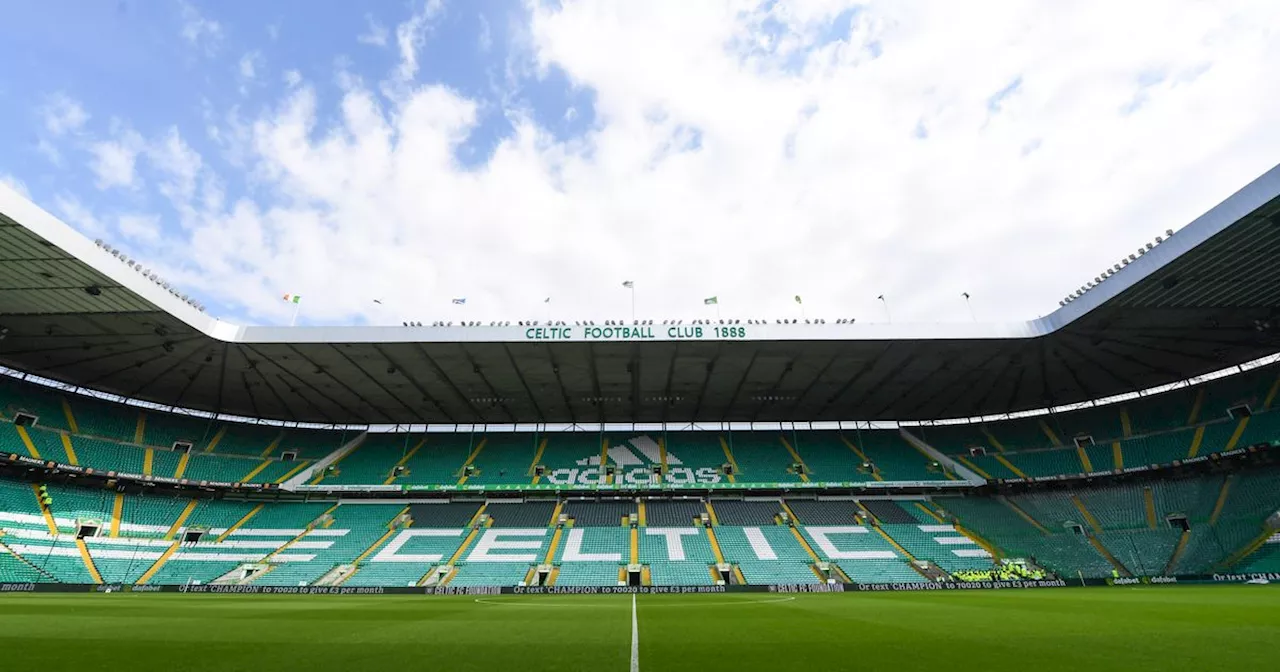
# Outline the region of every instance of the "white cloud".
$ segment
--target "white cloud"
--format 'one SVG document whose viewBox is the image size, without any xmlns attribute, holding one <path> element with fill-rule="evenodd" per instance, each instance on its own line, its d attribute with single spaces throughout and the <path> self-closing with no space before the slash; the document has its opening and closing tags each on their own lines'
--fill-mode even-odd
<svg viewBox="0 0 1280 672">
<path fill-rule="evenodd" d="M 204 17 L 195 6 L 189 2 L 184 1 L 179 3 L 182 24 L 180 30 L 180 34 L 185 41 L 192 46 L 200 49 L 208 56 L 215 55 L 224 37 L 223 29 L 220 22 Z"/>
<path fill-rule="evenodd" d="M 164 136 L 147 146 L 147 156 L 151 163 L 162 175 L 159 187 L 160 192 L 176 206 L 183 206 L 194 197 L 197 184 L 197 178 L 203 166 L 202 158 L 182 138 L 177 128 L 171 128 Z"/>
<path fill-rule="evenodd" d="M 25 183 L 12 175 L 0 173 L 0 184 L 20 194 L 25 198 L 30 199 L 30 193 Z"/>
<path fill-rule="evenodd" d="M 422 5 L 421 10 L 414 13 L 405 21 L 397 25 L 395 33 L 396 43 L 400 56 L 400 62 L 397 68 L 397 78 L 402 82 L 408 82 L 414 79 L 419 69 L 418 52 L 424 45 L 434 19 L 440 15 L 444 8 L 443 0 L 426 0 Z"/>
<path fill-rule="evenodd" d="M 241 95 L 247 95 L 249 91 L 249 87 L 258 79 L 260 71 L 263 67 L 265 63 L 265 59 L 261 52 L 253 51 L 245 54 L 240 58 L 237 64 L 237 77 L 239 81 L 239 91 Z"/>
<path fill-rule="evenodd" d="M 82 232 L 86 236 L 92 238 L 99 237 L 106 233 L 106 228 L 92 211 L 73 196 L 63 194 L 54 197 L 54 208 L 65 221 Z"/>
<path fill-rule="evenodd" d="M 91 157 L 89 167 L 96 177 L 97 185 L 101 190 L 117 187 L 133 189 L 140 186 L 140 180 L 136 171 L 137 156 L 145 149 L 145 143 L 141 135 L 129 128 L 117 129 L 113 134 L 112 139 L 93 142 L 87 147 Z"/>
<path fill-rule="evenodd" d="M 362 44 L 366 44 L 381 47 L 387 46 L 389 35 L 388 29 L 383 25 L 374 19 L 372 15 L 366 13 L 367 31 L 357 36 L 357 41 Z"/>
<path fill-rule="evenodd" d="M 630 309 L 621 281 L 633 278 L 641 317 L 708 317 L 701 298 L 717 295 L 725 318 L 799 317 L 792 295 L 802 294 L 809 316 L 883 319 L 877 294 L 889 296 L 895 321 L 970 319 L 960 292 L 970 292 L 978 319 L 1026 319 L 1051 311 L 1060 297 L 1154 235 L 1189 221 L 1271 166 L 1280 152 L 1280 88 L 1269 75 L 1280 65 L 1280 44 L 1266 32 L 1280 17 L 1280 5 L 1261 1 L 1230 6 L 1160 0 L 1011 3 L 990 7 L 944 1 L 902 0 L 866 2 L 838 35 L 832 23 L 851 2 L 759 3 L 646 1 L 534 5 L 527 30 L 531 74 L 558 68 L 593 97 L 588 134 L 563 141 L 517 106 L 500 110 L 515 128 L 480 166 L 461 166 L 454 156 L 489 104 L 441 86 L 408 87 L 419 76 L 418 52 L 430 29 L 430 5 L 397 27 L 393 96 L 381 96 L 354 76 L 347 79 L 336 117 L 312 87 L 300 82 L 273 108 L 236 126 L 255 200 L 203 199 L 174 248 L 189 265 L 164 274 L 261 319 L 288 319 L 277 293 L 291 290 L 316 298 L 304 312 L 312 320 L 628 318 Z M 465 311 L 448 305 L 452 296 L 467 296 Z M 383 298 L 387 313 L 372 312 L 374 296 Z"/>
<path fill-rule="evenodd" d="M 148 246 L 158 244 L 161 240 L 161 234 L 162 230 L 160 218 L 154 215 L 125 214 L 118 217 L 117 228 L 122 235 L 132 242 Z"/>
<path fill-rule="evenodd" d="M 284 82 L 288 88 L 293 88 L 299 85 L 302 81 L 302 76 L 299 71 L 291 69 L 284 72 L 282 77 Z"/>
<path fill-rule="evenodd" d="M 263 62 L 263 58 L 260 52 L 255 51 L 244 54 L 238 62 L 238 73 L 241 79 L 246 80 L 252 80 L 256 78 L 257 70 Z"/>
<path fill-rule="evenodd" d="M 53 94 L 40 109 L 44 128 L 51 136 L 58 137 L 70 133 L 80 132 L 90 117 L 79 101 L 73 99 L 63 93 Z"/>
<path fill-rule="evenodd" d="M 479 15 L 479 21 L 481 26 L 477 43 L 479 48 L 482 52 L 486 52 L 490 51 L 493 45 L 493 38 L 490 23 L 484 15 Z"/>
</svg>

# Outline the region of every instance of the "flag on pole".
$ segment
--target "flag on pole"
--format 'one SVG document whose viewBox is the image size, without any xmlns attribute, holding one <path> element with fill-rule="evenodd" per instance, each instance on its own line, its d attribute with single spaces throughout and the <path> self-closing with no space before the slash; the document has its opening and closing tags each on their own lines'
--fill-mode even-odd
<svg viewBox="0 0 1280 672">
<path fill-rule="evenodd" d="M 802 297 L 799 295 L 795 295 L 794 299 L 797 304 L 802 304 Z"/>
<path fill-rule="evenodd" d="M 552 298 L 548 297 L 544 299 L 544 303 L 548 303 L 552 300 L 550 299 Z"/>
<path fill-rule="evenodd" d="M 882 302 L 885 298 L 886 297 L 882 294 L 877 297 L 878 300 L 882 300 Z"/>
<path fill-rule="evenodd" d="M 708 298 L 704 299 L 704 305 L 718 305 L 718 297 L 713 296 Z"/>
<path fill-rule="evenodd" d="M 633 289 L 634 287 L 634 282 L 630 280 L 627 280 L 622 283 L 623 288 Z"/>
<path fill-rule="evenodd" d="M 301 295 L 287 293 L 282 296 L 284 301 L 296 304 L 300 303 Z"/>
<path fill-rule="evenodd" d="M 451 300 L 454 305 L 464 305 L 466 302 L 466 298 L 455 298 Z"/>
</svg>

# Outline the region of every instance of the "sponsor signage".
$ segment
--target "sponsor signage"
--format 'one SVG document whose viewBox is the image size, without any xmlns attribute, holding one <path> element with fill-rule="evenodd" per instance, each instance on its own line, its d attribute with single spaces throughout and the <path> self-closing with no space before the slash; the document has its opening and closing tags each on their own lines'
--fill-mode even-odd
<svg viewBox="0 0 1280 672">
<path fill-rule="evenodd" d="M 523 340 L 534 341 L 616 341 L 737 340 L 749 338 L 749 327 L 736 325 L 644 325 L 576 326 L 536 326 L 523 329 Z"/>
</svg>

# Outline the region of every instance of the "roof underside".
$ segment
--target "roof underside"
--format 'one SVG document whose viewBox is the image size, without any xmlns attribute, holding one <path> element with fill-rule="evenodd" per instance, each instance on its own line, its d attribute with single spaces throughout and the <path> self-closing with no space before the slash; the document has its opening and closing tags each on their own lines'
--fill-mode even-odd
<svg viewBox="0 0 1280 672">
<path fill-rule="evenodd" d="M 924 420 L 989 415 L 1074 403 L 1149 388 L 1239 364 L 1280 350 L 1280 215 L 1280 199 L 1271 199 L 1095 308 L 1045 336 L 1022 338 L 797 341 L 234 343 L 214 339 L 10 219 L 0 215 L 0 326 L 10 330 L 0 344 L 0 363 L 11 368 L 84 387 L 162 404 L 255 418 L 322 423 L 539 423 L 881 420 Z"/>
</svg>

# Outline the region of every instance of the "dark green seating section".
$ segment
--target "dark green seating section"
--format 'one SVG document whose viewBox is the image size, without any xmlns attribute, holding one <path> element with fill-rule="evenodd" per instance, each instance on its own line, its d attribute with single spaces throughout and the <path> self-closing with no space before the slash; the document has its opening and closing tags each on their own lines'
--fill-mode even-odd
<svg viewBox="0 0 1280 672">
<path fill-rule="evenodd" d="M 964 525 L 1011 556 L 1027 555 L 1063 576 L 1108 577 L 1113 568 L 1100 546 L 1132 574 L 1196 574 L 1229 569 L 1222 564 L 1268 533 L 1264 520 L 1280 510 L 1280 468 L 1262 468 L 1227 476 L 1215 474 L 1142 483 L 1109 485 L 1068 491 L 1052 491 L 1003 497 L 946 498 L 934 500 Z M 1175 553 L 1184 532 L 1174 523 L 1184 518 L 1190 528 L 1183 551 Z M 1102 530 L 1098 532 L 1072 499 L 1073 494 Z M 1149 515 L 1144 492 L 1150 488 L 1152 508 Z M 1021 516 L 1018 509 L 1037 521 L 1039 528 Z M 1247 557 L 1236 566 L 1247 566 L 1251 559 Z"/>
<path fill-rule="evenodd" d="M 564 505 L 562 513 L 572 519 L 575 527 L 619 527 L 624 519 L 637 512 L 635 501 L 629 500 L 595 502 L 578 500 L 569 500 Z"/>
</svg>

